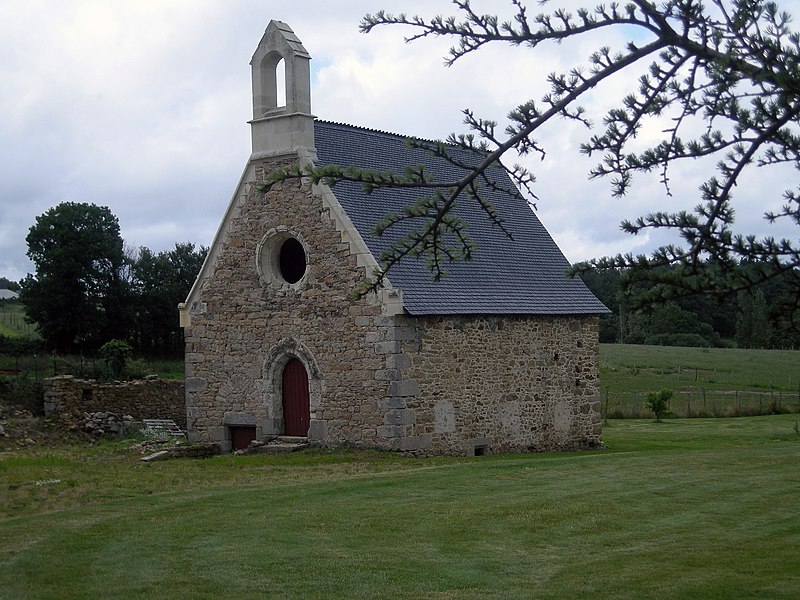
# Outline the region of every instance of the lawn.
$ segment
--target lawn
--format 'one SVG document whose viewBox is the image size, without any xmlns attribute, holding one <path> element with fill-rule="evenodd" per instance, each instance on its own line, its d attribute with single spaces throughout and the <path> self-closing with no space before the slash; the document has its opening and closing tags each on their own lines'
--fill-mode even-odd
<svg viewBox="0 0 800 600">
<path fill-rule="evenodd" d="M 255 597 L 300 598 L 674 598 L 800 598 L 800 517 L 798 510 L 800 440 L 794 415 L 750 418 L 673 420 L 660 424 L 642 420 L 611 421 L 605 429 L 606 452 L 459 458 L 411 459 L 384 452 L 308 451 L 288 456 L 222 456 L 211 459 L 142 463 L 119 443 L 78 449 L 33 450 L 1 454 L 0 598 L 170 597 L 181 598 Z"/>
</svg>

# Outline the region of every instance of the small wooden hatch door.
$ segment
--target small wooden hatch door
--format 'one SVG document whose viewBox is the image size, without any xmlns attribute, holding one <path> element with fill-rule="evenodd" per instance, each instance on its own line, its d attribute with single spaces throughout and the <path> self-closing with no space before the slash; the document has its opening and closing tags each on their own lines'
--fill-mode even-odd
<svg viewBox="0 0 800 600">
<path fill-rule="evenodd" d="M 285 366 L 282 375 L 282 390 L 284 421 L 284 434 L 289 435 L 306 437 L 308 433 L 310 418 L 309 392 L 308 377 L 305 367 L 300 360 L 293 358 Z"/>
<path fill-rule="evenodd" d="M 230 428 L 231 442 L 231 446 L 233 450 L 246 449 L 250 444 L 250 443 L 256 439 L 256 426 L 231 426 Z"/>
</svg>

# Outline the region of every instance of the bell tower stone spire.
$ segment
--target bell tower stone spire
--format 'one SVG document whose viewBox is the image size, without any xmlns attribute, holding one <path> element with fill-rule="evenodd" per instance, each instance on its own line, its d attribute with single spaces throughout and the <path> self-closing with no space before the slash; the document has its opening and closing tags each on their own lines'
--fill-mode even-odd
<svg viewBox="0 0 800 600">
<path fill-rule="evenodd" d="M 295 154 L 302 148 L 314 154 L 314 117 L 311 113 L 310 72 L 311 57 L 291 28 L 286 23 L 271 20 L 250 62 L 252 71 L 253 116 L 251 123 L 253 157 Z M 285 70 L 286 101 L 284 106 L 278 106 L 277 71 L 282 59 Z"/>
</svg>

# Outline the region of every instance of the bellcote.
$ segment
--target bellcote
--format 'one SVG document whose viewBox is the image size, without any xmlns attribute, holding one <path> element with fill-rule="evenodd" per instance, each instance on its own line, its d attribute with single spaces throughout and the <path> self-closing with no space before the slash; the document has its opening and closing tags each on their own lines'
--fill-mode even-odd
<svg viewBox="0 0 800 600">
<path fill-rule="evenodd" d="M 251 122 L 253 156 L 274 156 L 282 154 L 292 154 L 303 148 L 314 152 L 314 118 L 311 111 L 310 55 L 287 23 L 271 20 L 250 62 L 252 71 L 253 118 Z M 285 71 L 286 102 L 283 106 L 278 105 L 277 69 L 282 65 Z"/>
</svg>

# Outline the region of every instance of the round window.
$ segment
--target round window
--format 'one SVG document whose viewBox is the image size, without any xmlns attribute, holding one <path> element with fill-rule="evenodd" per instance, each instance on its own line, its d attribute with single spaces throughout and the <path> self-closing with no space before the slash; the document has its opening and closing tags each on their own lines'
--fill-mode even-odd
<svg viewBox="0 0 800 600">
<path fill-rule="evenodd" d="M 296 238 L 288 238 L 282 243 L 279 253 L 279 267 L 280 273 L 284 280 L 291 284 L 298 282 L 304 276 L 306 269 L 306 255 L 302 245 Z"/>
<path fill-rule="evenodd" d="M 283 226 L 271 230 L 262 238 L 257 251 L 257 266 L 261 281 L 263 285 L 278 286 L 298 284 L 307 273 L 307 256 L 306 247 L 301 237 Z"/>
</svg>

